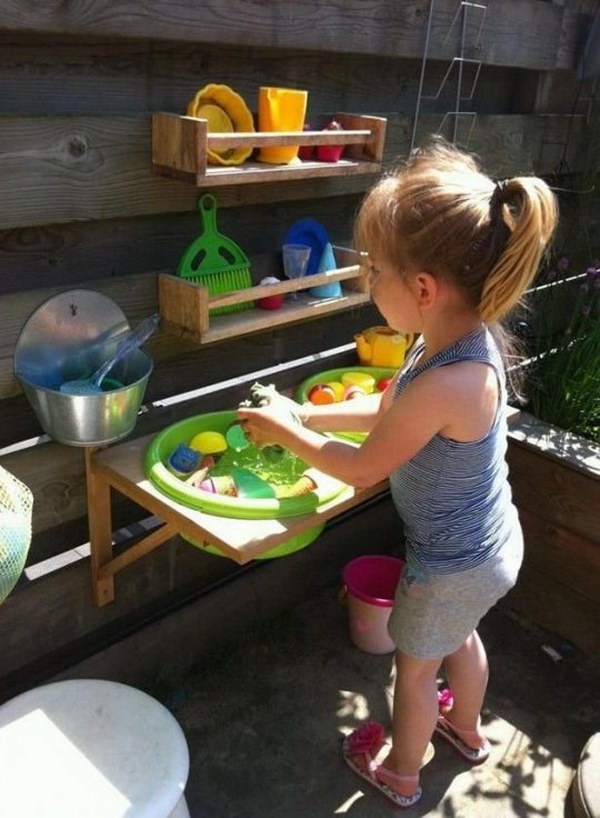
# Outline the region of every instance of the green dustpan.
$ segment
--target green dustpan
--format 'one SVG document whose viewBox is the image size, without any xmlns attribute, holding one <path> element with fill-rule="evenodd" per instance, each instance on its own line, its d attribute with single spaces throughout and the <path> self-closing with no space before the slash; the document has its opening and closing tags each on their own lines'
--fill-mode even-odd
<svg viewBox="0 0 600 818">
<path fill-rule="evenodd" d="M 215 197 L 209 193 L 199 197 L 198 205 L 203 231 L 201 235 L 188 246 L 179 263 L 177 275 L 183 278 L 205 286 L 211 296 L 221 295 L 252 287 L 249 259 L 237 244 L 220 233 L 217 228 L 217 207 Z M 253 301 L 211 309 L 209 314 L 214 315 L 241 311 L 254 307 Z"/>
</svg>

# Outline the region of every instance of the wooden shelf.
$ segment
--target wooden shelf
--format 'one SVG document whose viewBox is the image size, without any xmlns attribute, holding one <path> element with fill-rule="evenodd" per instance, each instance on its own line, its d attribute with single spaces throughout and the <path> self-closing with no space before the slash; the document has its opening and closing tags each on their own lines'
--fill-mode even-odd
<svg viewBox="0 0 600 818">
<path fill-rule="evenodd" d="M 337 112 L 333 117 L 344 127 L 343 131 L 329 131 L 229 133 L 208 133 L 207 120 L 161 112 L 152 114 L 152 156 L 153 170 L 156 174 L 191 183 L 198 187 L 217 186 L 286 180 L 376 173 L 380 171 L 387 120 L 385 118 Z M 296 164 L 274 165 L 252 160 L 237 166 L 207 165 L 207 150 L 246 147 L 283 146 L 286 145 L 345 145 L 344 158 L 336 162 L 300 161 Z"/>
<path fill-rule="evenodd" d="M 257 286 L 218 296 L 211 296 L 205 286 L 176 276 L 165 274 L 159 276 L 159 308 L 162 318 L 161 327 L 172 334 L 203 344 L 209 344 L 239 336 L 271 329 L 277 326 L 288 325 L 353 308 L 370 301 L 366 267 L 361 265 L 361 255 L 347 248 L 334 247 L 337 262 L 344 265 L 332 272 L 307 276 L 300 279 L 282 281 L 277 284 Z M 256 307 L 239 312 L 211 316 L 210 311 L 216 308 L 258 300 L 272 295 L 289 294 L 297 291 L 298 300 L 286 300 L 278 310 L 266 310 Z M 343 282 L 342 295 L 334 298 L 317 298 L 304 290 L 329 283 L 336 281 Z"/>
</svg>

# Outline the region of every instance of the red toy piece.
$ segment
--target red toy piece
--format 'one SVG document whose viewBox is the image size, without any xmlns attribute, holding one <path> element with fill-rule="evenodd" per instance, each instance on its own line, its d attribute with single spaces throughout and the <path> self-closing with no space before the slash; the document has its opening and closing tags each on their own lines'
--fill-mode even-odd
<svg viewBox="0 0 600 818">
<path fill-rule="evenodd" d="M 304 160 L 312 160 L 314 157 L 314 145 L 299 146 L 298 155 L 299 159 Z M 306 123 L 303 128 L 304 131 L 310 131 L 311 127 L 309 123 Z"/>
<path fill-rule="evenodd" d="M 337 162 L 342 156 L 344 149 L 344 145 L 319 145 L 316 149 L 317 158 L 319 161 L 330 162 Z M 324 130 L 339 131 L 343 130 L 342 126 L 337 121 L 332 120 L 325 126 Z"/>
</svg>

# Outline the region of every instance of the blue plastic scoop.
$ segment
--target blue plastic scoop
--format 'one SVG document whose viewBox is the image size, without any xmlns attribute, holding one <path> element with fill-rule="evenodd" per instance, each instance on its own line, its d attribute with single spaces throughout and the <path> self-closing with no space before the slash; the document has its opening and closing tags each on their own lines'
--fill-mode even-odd
<svg viewBox="0 0 600 818">
<path fill-rule="evenodd" d="M 115 354 L 99 368 L 88 378 L 64 382 L 60 387 L 60 392 L 77 395 L 92 395 L 102 393 L 101 383 L 110 370 L 119 362 L 144 343 L 156 329 L 160 321 L 160 315 L 157 313 L 144 320 L 122 340 L 118 344 Z"/>
</svg>

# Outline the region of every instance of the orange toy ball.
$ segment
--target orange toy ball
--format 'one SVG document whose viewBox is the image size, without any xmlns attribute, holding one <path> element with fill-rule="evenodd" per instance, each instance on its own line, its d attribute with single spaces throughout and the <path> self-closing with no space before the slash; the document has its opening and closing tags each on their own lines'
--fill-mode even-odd
<svg viewBox="0 0 600 818">
<path fill-rule="evenodd" d="M 331 387 L 326 384 L 317 384 L 308 392 L 309 401 L 315 405 L 322 405 L 334 403 L 336 399 L 335 391 Z"/>
<path fill-rule="evenodd" d="M 344 400 L 351 400 L 366 396 L 367 392 L 359 386 L 354 384 L 347 387 L 344 393 Z"/>
</svg>

